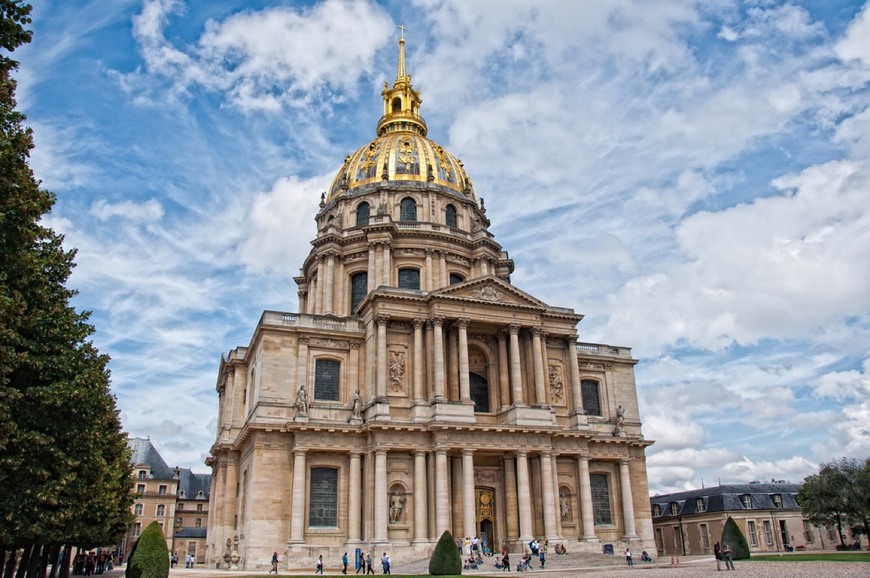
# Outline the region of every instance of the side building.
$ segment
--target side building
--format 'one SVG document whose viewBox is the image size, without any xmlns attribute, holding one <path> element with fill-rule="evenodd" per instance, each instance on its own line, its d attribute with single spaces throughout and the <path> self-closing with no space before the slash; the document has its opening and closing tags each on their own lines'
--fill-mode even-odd
<svg viewBox="0 0 870 578">
<path fill-rule="evenodd" d="M 725 485 L 653 496 L 650 500 L 656 547 L 659 556 L 712 555 L 714 545 L 720 538 L 728 516 L 734 519 L 747 541 L 751 552 L 781 552 L 795 550 L 833 550 L 840 542 L 836 528 L 817 527 L 805 520 L 797 500 L 800 485 L 780 482 Z M 851 538 L 847 534 L 846 541 L 851 544 Z"/>
<path fill-rule="evenodd" d="M 208 565 L 250 570 L 267 568 L 275 550 L 284 568 L 313 568 L 315 559 L 339 560 L 344 552 L 389 553 L 397 563 L 427 557 L 445 529 L 457 537 L 479 537 L 490 550 L 520 552 L 533 537 L 585 551 L 653 548 L 645 456 L 649 442 L 642 437 L 631 349 L 578 341 L 577 325 L 583 317 L 570 308 L 552 306 L 511 284 L 514 262 L 494 238 L 484 206 L 459 160 L 429 138 L 420 110 L 421 99 L 405 69 L 404 38 L 400 40 L 396 83 L 383 85 L 383 113 L 372 139 L 346 158 L 315 214 L 316 234 L 298 277 L 299 312 L 264 311 L 248 344 L 233 349 L 221 359 L 216 387 L 219 398 L 218 432 L 208 460 L 213 472 Z"/>
<path fill-rule="evenodd" d="M 169 551 L 177 553 L 180 564 L 184 564 L 187 554 L 192 555 L 197 563 L 204 563 L 206 559 L 207 533 L 211 475 L 194 473 L 190 469 L 177 467 L 169 468 L 149 438 L 132 438 L 127 442 L 132 454 L 133 476 L 131 491 L 136 495 L 132 507 L 135 519 L 119 549 L 125 561 L 129 556 L 130 552 L 143 529 L 156 520 L 165 534 Z"/>
</svg>

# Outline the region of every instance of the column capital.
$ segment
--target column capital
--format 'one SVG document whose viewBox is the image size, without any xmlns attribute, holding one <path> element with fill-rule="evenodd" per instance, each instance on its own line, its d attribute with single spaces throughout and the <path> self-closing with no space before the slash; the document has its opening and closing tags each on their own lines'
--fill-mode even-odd
<svg viewBox="0 0 870 578">
<path fill-rule="evenodd" d="M 517 323 L 511 323 L 508 327 L 508 331 L 510 335 L 518 335 L 521 329 L 521 325 Z"/>
<path fill-rule="evenodd" d="M 425 251 L 425 255 L 429 257 L 431 257 L 435 252 L 435 250 L 431 248 L 426 248 Z"/>
<path fill-rule="evenodd" d="M 454 321 L 454 326 L 461 329 L 467 329 L 470 319 L 466 317 L 460 317 Z"/>
<path fill-rule="evenodd" d="M 428 319 L 428 323 L 434 326 L 438 326 L 440 327 L 444 325 L 445 317 L 441 315 L 433 315 Z"/>
<path fill-rule="evenodd" d="M 411 323 L 414 329 L 419 329 L 424 327 L 426 323 L 426 320 L 417 318 L 413 318 Z"/>
<path fill-rule="evenodd" d="M 423 456 L 427 455 L 428 451 L 424 449 L 420 449 L 418 448 L 414 450 L 415 457 L 416 456 Z"/>
<path fill-rule="evenodd" d="M 545 333 L 542 327 L 540 326 L 533 326 L 528 329 L 529 334 L 533 336 L 533 337 L 537 337 L 540 338 Z"/>
<path fill-rule="evenodd" d="M 465 456 L 469 456 L 474 454 L 475 450 L 471 448 L 462 448 L 462 455 Z"/>
<path fill-rule="evenodd" d="M 566 345 L 571 346 L 572 344 L 576 347 L 578 336 L 577 332 L 572 334 L 564 337 L 564 339 L 566 343 Z"/>
<path fill-rule="evenodd" d="M 380 313 L 375 315 L 375 321 L 378 326 L 385 325 L 387 324 L 390 318 L 389 314 L 384 314 Z"/>
<path fill-rule="evenodd" d="M 299 343 L 304 345 L 308 345 L 309 343 L 309 337 L 305 336 L 302 336 L 298 338 Z"/>
</svg>

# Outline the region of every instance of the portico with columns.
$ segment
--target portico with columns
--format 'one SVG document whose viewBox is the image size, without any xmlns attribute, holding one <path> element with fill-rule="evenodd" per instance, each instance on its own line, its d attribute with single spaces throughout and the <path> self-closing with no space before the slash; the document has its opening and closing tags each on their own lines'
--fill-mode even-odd
<svg viewBox="0 0 870 578">
<path fill-rule="evenodd" d="M 275 550 L 286 568 L 311 568 L 319 555 L 336 560 L 359 549 L 376 557 L 386 550 L 397 562 L 427 557 L 445 529 L 457 538 L 479 536 L 490 550 L 520 552 L 531 538 L 565 544 L 569 551 L 599 551 L 605 545 L 653 548 L 644 451 L 651 444 L 642 436 L 631 349 L 585 342 L 577 334 L 582 315 L 569 308 L 551 306 L 510 283 L 515 264 L 491 233 L 486 210 L 459 160 L 428 138 L 419 98 L 406 73 L 402 38 L 396 82 L 383 88 L 384 114 L 377 126 L 377 137 L 347 158 L 320 203 L 312 249 L 296 278 L 299 312 L 264 311 L 247 346 L 236 347 L 222 357 L 216 388 L 219 398 L 217 434 L 207 462 L 213 469 L 208 535 L 211 562 L 221 567 L 227 543 L 238 544 L 241 569 L 266 569 Z"/>
</svg>

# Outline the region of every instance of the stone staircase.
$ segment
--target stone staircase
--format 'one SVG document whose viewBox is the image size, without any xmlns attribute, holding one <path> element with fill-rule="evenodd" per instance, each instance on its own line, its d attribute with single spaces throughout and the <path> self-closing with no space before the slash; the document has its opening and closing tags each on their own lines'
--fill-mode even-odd
<svg viewBox="0 0 870 578">
<path fill-rule="evenodd" d="M 570 553 L 559 556 L 551 552 L 547 556 L 544 571 L 556 571 L 620 567 L 626 567 L 625 558 L 621 555 L 607 555 L 599 553 Z M 429 558 L 393 565 L 391 569 L 394 574 L 428 574 Z M 501 569 L 495 569 L 495 557 L 485 557 L 483 566 L 477 570 L 463 570 L 463 575 L 489 574 L 503 573 Z M 667 565 L 668 561 L 663 559 L 662 561 L 655 560 L 650 563 L 641 562 L 639 553 L 635 553 L 634 558 L 635 566 L 644 567 Z M 511 553 L 511 565 L 510 572 L 516 572 L 516 564 L 521 555 L 517 553 Z M 534 557 L 531 573 L 541 571 L 540 561 Z M 376 565 L 377 570 L 381 569 Z"/>
</svg>

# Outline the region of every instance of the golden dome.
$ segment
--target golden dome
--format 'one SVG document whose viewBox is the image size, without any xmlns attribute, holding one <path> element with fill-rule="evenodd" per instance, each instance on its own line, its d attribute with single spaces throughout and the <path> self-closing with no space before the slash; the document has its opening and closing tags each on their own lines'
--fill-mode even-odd
<svg viewBox="0 0 870 578">
<path fill-rule="evenodd" d="M 433 183 L 478 202 L 473 188 L 461 162 L 439 145 L 426 137 L 428 129 L 425 122 L 419 113 L 421 101 L 419 93 L 411 86 L 411 77 L 406 74 L 404 48 L 405 41 L 402 33 L 399 43 L 399 57 L 396 81 L 391 89 L 385 81 L 382 95 L 384 102 L 384 113 L 377 125 L 378 137 L 347 157 L 344 164 L 334 179 L 327 193 L 326 202 L 334 200 L 345 192 L 364 185 L 386 181 Z"/>
</svg>

